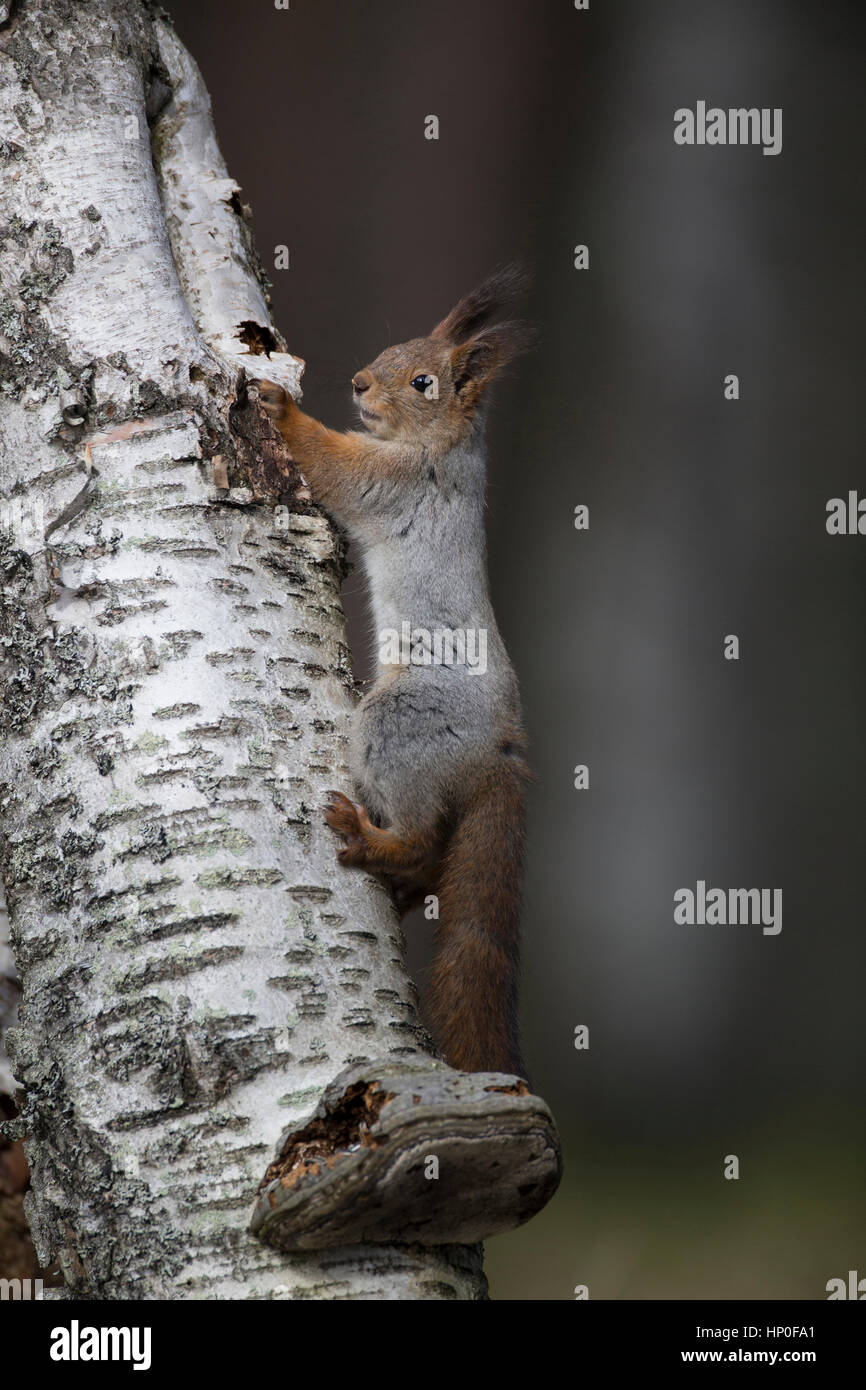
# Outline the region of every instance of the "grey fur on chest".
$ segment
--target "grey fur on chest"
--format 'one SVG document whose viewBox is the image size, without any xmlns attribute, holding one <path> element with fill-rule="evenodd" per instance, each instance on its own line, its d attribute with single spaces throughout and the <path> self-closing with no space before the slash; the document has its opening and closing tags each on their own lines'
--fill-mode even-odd
<svg viewBox="0 0 866 1390">
<path fill-rule="evenodd" d="M 368 510 L 353 521 L 352 533 L 361 549 L 370 591 L 377 678 L 352 718 L 351 768 L 366 806 L 380 821 L 409 830 L 421 819 L 447 815 L 494 755 L 510 717 L 520 718 L 516 680 L 497 627 L 488 592 L 484 522 L 485 463 L 482 439 L 478 436 L 441 459 L 421 454 L 413 487 L 396 489 L 383 482 L 366 499 Z"/>
<path fill-rule="evenodd" d="M 483 448 L 478 441 L 474 447 L 461 446 L 443 458 L 420 457 L 416 482 L 390 499 L 390 504 L 365 516 L 351 529 L 362 551 L 376 629 L 399 627 L 405 620 L 420 627 L 438 623 L 456 628 L 489 624 L 492 619 L 488 594 L 484 524 L 485 473 Z"/>
</svg>

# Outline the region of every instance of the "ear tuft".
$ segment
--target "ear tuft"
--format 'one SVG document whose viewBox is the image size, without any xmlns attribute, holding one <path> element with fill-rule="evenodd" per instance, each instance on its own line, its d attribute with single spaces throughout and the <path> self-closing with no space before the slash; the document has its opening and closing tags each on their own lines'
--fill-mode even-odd
<svg viewBox="0 0 866 1390">
<path fill-rule="evenodd" d="M 534 334 L 530 324 L 513 319 L 483 330 L 467 342 L 456 346 L 451 355 L 455 394 L 468 404 L 476 402 L 486 388 L 515 356 L 529 347 L 534 340 Z"/>
<path fill-rule="evenodd" d="M 464 342 L 477 333 L 497 314 L 525 292 L 529 285 L 531 278 L 527 270 L 520 263 L 512 262 L 498 268 L 475 289 L 465 296 L 434 329 L 432 336 L 442 338 L 456 345 Z"/>
</svg>

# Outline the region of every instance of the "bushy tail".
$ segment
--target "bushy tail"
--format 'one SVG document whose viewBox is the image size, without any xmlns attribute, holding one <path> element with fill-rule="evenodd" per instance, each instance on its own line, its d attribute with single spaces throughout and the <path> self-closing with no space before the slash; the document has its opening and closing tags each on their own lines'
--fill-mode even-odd
<svg viewBox="0 0 866 1390">
<path fill-rule="evenodd" d="M 522 776 L 507 764 L 486 777 L 455 828 L 445 852 L 439 882 L 439 921 L 436 932 L 436 949 L 431 978 L 432 1026 L 448 1063 L 465 1071 L 495 1071 L 527 1076 L 521 1054 L 518 1017 L 519 919 L 522 882 L 525 815 Z"/>
</svg>

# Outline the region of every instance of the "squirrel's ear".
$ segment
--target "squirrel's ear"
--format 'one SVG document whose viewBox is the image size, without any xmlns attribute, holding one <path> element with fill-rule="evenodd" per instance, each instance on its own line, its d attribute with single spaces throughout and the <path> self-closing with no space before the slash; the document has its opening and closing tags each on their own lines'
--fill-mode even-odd
<svg viewBox="0 0 866 1390">
<path fill-rule="evenodd" d="M 492 345 L 482 339 L 475 339 L 455 349 L 450 356 L 455 394 L 467 402 L 476 399 L 495 374 L 494 353 Z"/>
<path fill-rule="evenodd" d="M 510 263 L 497 269 L 482 284 L 465 296 L 434 329 L 431 336 L 445 339 L 456 344 L 464 343 L 481 329 L 490 319 L 518 297 L 526 290 L 530 279 L 528 272 L 518 263 Z"/>
<path fill-rule="evenodd" d="M 530 327 L 518 320 L 497 325 L 485 330 L 474 338 L 458 347 L 450 354 L 455 393 L 465 401 L 472 401 L 478 398 L 487 386 L 497 376 L 504 366 L 529 345 L 532 337 Z"/>
</svg>

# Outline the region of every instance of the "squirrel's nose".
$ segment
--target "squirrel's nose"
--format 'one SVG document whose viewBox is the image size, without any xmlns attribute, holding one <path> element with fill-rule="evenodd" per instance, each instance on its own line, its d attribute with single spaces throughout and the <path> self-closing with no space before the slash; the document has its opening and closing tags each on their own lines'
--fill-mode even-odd
<svg viewBox="0 0 866 1390">
<path fill-rule="evenodd" d="M 352 381 L 353 389 L 357 395 L 361 395 L 368 389 L 371 384 L 369 376 L 363 372 L 359 372 L 353 377 Z"/>
</svg>

